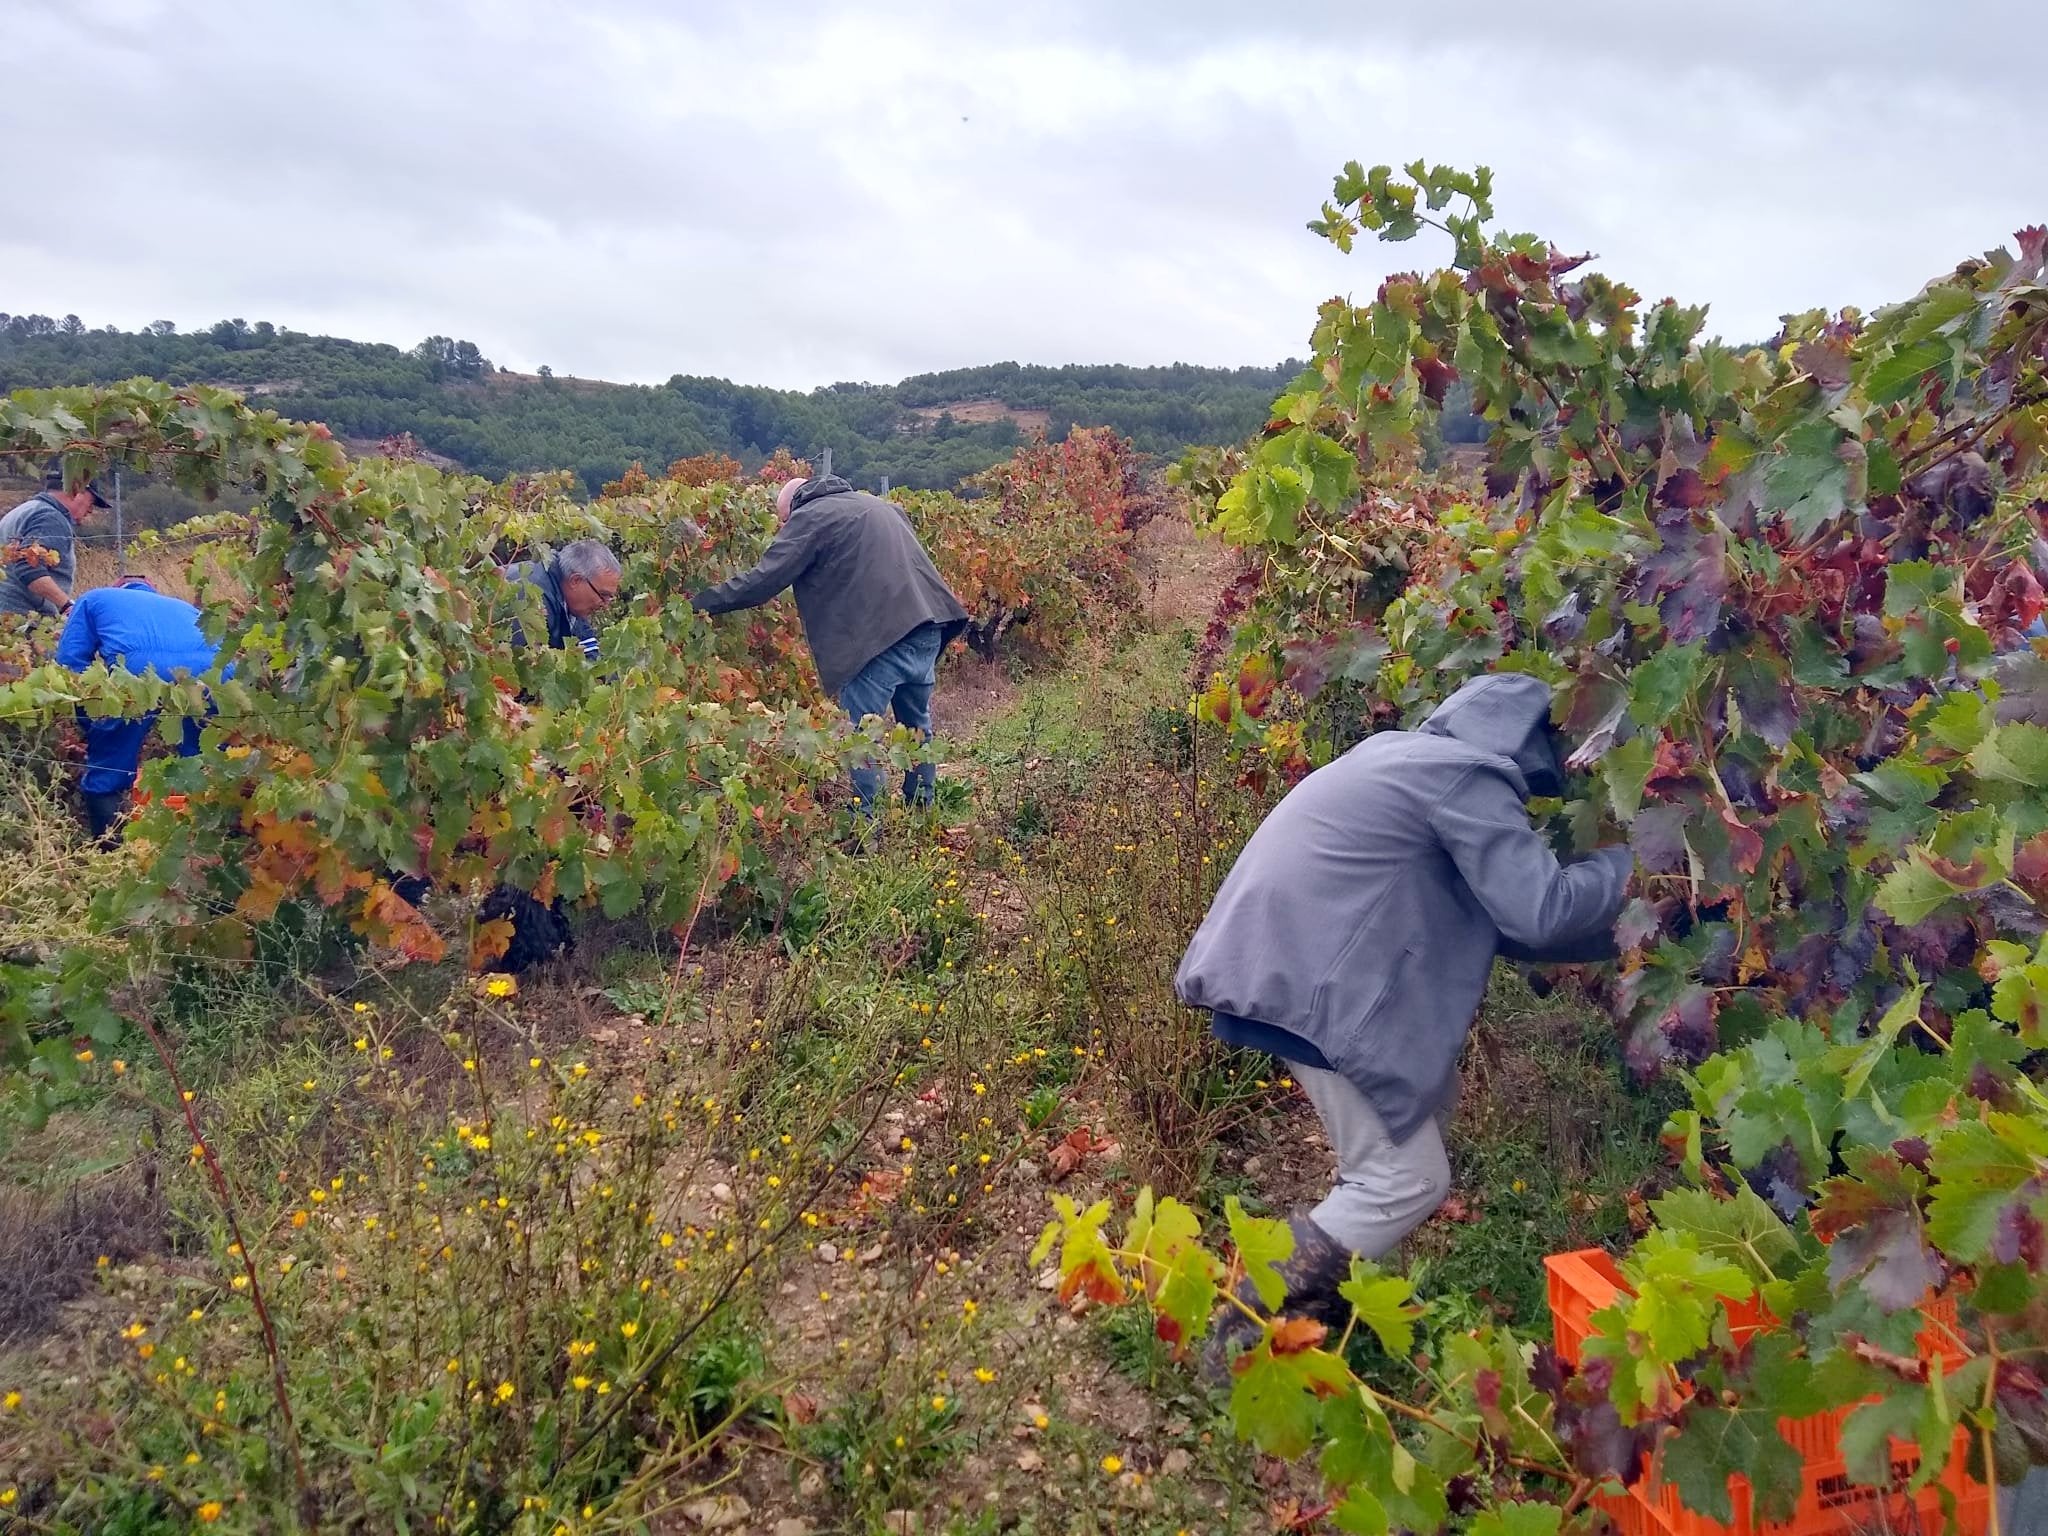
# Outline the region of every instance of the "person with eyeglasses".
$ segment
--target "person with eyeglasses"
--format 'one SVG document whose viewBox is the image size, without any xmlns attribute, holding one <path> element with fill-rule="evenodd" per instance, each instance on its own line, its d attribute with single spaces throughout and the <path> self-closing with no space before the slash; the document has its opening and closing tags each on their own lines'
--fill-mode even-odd
<svg viewBox="0 0 2048 1536">
<path fill-rule="evenodd" d="M 590 620 L 618 597 L 622 563 L 601 540 L 579 539 L 569 543 L 548 560 L 519 562 L 505 569 L 506 580 L 530 585 L 540 593 L 546 618 L 548 646 L 555 649 L 564 649 L 573 638 L 587 656 L 595 656 L 598 638 Z M 513 626 L 513 644 L 522 647 L 527 643 L 523 627 L 515 620 Z"/>
</svg>

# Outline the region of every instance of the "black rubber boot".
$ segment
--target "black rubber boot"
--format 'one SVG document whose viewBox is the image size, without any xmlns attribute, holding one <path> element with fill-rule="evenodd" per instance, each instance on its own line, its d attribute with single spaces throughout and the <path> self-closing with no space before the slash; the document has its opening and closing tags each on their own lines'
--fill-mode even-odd
<svg viewBox="0 0 2048 1536">
<path fill-rule="evenodd" d="M 1348 1319 L 1349 1304 L 1339 1294 L 1338 1287 L 1348 1276 L 1353 1255 L 1313 1221 L 1307 1211 L 1297 1211 L 1288 1218 L 1295 1241 L 1294 1254 L 1276 1267 L 1288 1290 L 1280 1311 L 1282 1315 L 1308 1317 L 1337 1333 Z M 1203 1348 L 1202 1375 L 1216 1385 L 1228 1380 L 1232 1359 L 1259 1336 L 1260 1323 L 1235 1304 L 1220 1307 Z M 1269 1316 L 1249 1278 L 1239 1283 L 1238 1298 L 1260 1318 Z"/>
</svg>

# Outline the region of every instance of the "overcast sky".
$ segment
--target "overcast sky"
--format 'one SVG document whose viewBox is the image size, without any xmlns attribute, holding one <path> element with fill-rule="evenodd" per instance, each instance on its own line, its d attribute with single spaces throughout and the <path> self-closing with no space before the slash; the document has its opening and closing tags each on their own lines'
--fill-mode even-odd
<svg viewBox="0 0 2048 1536">
<path fill-rule="evenodd" d="M 469 338 L 503 366 L 641 382 L 685 372 L 800 387 L 996 361 L 1264 364 L 1303 353 L 1316 303 L 1336 292 L 1370 295 L 1384 271 L 1442 261 L 1440 241 L 1338 254 L 1303 230 L 1345 159 L 1491 164 L 1503 222 L 1600 255 L 1600 267 L 1646 294 L 1711 302 L 1717 330 L 1760 339 L 1786 310 L 1893 299 L 2048 212 L 2048 166 L 2034 110 L 2037 10 L 2014 0 L 1724 0 L 1348 4 L 1130 0 L 842 4 L 661 0 L 3 0 L 10 87 L 0 97 L 13 186 L 0 209 L 0 307 L 134 327 L 164 317 L 190 329 L 229 315 L 408 346 L 431 332 Z"/>
</svg>

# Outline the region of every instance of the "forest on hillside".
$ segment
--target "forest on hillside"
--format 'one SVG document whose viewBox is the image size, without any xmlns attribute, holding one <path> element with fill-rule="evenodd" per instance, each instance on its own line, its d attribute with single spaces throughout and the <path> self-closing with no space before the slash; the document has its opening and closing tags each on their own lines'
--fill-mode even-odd
<svg viewBox="0 0 2048 1536">
<path fill-rule="evenodd" d="M 78 316 L 0 315 L 0 390 L 114 382 L 136 376 L 230 385 L 294 418 L 322 420 L 344 438 L 377 440 L 406 433 L 431 452 L 492 478 L 528 470 L 570 468 L 592 494 L 636 460 L 655 470 L 680 457 L 722 451 L 751 466 L 783 446 L 804 455 L 830 447 L 836 468 L 861 480 L 944 489 L 1008 456 L 1021 440 L 1014 420 L 958 421 L 928 409 L 964 400 L 991 399 L 1046 414 L 1046 431 L 1057 440 L 1073 425 L 1110 425 L 1145 453 L 1174 457 L 1191 445 L 1240 442 L 1261 427 L 1269 401 L 1299 369 L 1299 363 L 1244 368 L 996 365 L 916 376 L 896 385 L 839 383 L 802 393 L 677 374 L 662 385 L 619 385 L 498 370 L 473 342 L 434 335 L 412 349 L 315 335 L 237 317 L 188 333 L 163 320 L 138 331 L 87 327 Z"/>
</svg>

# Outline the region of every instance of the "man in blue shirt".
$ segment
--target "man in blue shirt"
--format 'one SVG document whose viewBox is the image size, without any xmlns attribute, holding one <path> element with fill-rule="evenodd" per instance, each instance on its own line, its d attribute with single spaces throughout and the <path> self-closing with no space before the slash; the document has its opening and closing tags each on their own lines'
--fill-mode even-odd
<svg viewBox="0 0 2048 1536">
<path fill-rule="evenodd" d="M 200 675 L 211 668 L 218 648 L 201 633 L 197 607 L 156 591 L 144 577 L 127 577 L 116 587 L 97 588 L 72 602 L 54 658 L 68 669 L 82 672 L 96 660 L 131 673 L 173 679 L 182 674 Z M 110 842 L 129 804 L 145 740 L 155 721 L 155 712 L 139 719 L 90 717 L 81 707 L 78 719 L 86 740 L 86 768 L 81 787 L 91 832 L 103 843 Z M 199 748 L 199 721 L 186 719 L 180 754 L 194 756 Z"/>
</svg>

